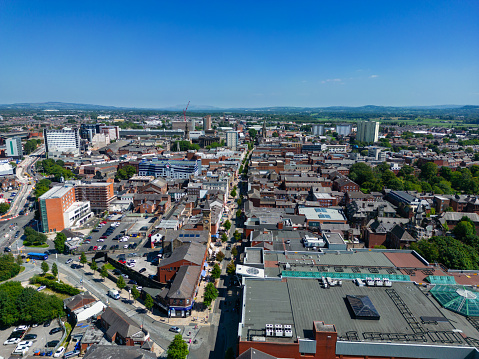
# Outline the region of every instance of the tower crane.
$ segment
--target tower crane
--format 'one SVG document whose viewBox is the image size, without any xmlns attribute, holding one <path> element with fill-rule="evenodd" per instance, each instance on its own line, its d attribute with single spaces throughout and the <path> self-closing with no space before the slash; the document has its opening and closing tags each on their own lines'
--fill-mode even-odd
<svg viewBox="0 0 479 359">
<path fill-rule="evenodd" d="M 190 103 L 190 101 L 189 101 L 185 109 L 183 110 L 184 120 L 186 123 L 186 112 Z"/>
</svg>

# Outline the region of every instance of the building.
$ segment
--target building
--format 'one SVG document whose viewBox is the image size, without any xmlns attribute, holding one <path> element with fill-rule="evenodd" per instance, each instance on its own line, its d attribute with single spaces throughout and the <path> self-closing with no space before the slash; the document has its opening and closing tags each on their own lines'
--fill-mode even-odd
<svg viewBox="0 0 479 359">
<path fill-rule="evenodd" d="M 202 267 L 206 259 L 207 247 L 203 244 L 190 241 L 173 250 L 171 254 L 168 258 L 164 258 L 160 263 L 157 269 L 157 280 L 161 283 L 170 283 L 182 266 L 195 266 Z M 194 231 L 190 231 L 192 236 L 196 235 Z M 201 238 L 201 233 L 197 235 Z"/>
<path fill-rule="evenodd" d="M 124 346 L 102 345 L 94 344 L 88 348 L 84 355 L 83 359 L 105 359 L 109 358 L 134 359 L 157 359 L 157 355 L 153 352 L 144 349 L 145 345 L 141 347 L 137 346 Z M 147 341 L 146 344 L 151 343 L 150 341 Z"/>
<path fill-rule="evenodd" d="M 44 133 L 45 147 L 47 156 L 52 157 L 59 157 L 63 154 L 68 154 L 79 155 L 80 151 L 80 139 L 79 130 L 70 128 L 64 128 L 60 130 L 50 130 L 44 129 Z"/>
<path fill-rule="evenodd" d="M 9 176 L 14 175 L 15 171 L 15 170 L 11 164 L 6 160 L 2 161 L 0 161 L 0 176 Z"/>
<path fill-rule="evenodd" d="M 113 201 L 115 196 L 114 191 L 113 183 L 99 182 L 95 183 L 83 183 L 75 186 L 75 197 L 76 201 L 89 201 L 91 209 L 95 212 L 100 212 L 104 211 L 109 210 L 111 202 Z"/>
<path fill-rule="evenodd" d="M 172 121 L 172 130 L 181 130 L 185 131 L 186 127 L 189 131 L 194 131 L 195 129 L 195 121 L 193 120 L 189 121 Z"/>
<path fill-rule="evenodd" d="M 109 307 L 102 313 L 100 321 L 101 325 L 106 331 L 105 335 L 111 342 L 115 342 L 121 345 L 131 346 L 140 345 L 140 346 L 149 339 L 149 333 L 139 324 L 118 309 L 115 309 Z"/>
<path fill-rule="evenodd" d="M 235 151 L 237 150 L 238 142 L 238 133 L 235 131 L 228 131 L 226 134 L 226 143 L 227 147 Z"/>
<path fill-rule="evenodd" d="M 323 136 L 324 134 L 324 125 L 314 124 L 312 126 L 312 134 L 316 136 Z"/>
<path fill-rule="evenodd" d="M 111 141 L 112 140 L 116 140 L 120 138 L 119 131 L 119 127 L 117 126 L 110 126 L 103 125 L 99 126 L 99 133 L 104 134 L 104 135 L 109 137 Z"/>
<path fill-rule="evenodd" d="M 55 186 L 39 198 L 40 213 L 43 232 L 58 232 L 64 229 L 79 225 L 87 221 L 92 215 L 90 208 L 90 202 L 86 201 L 76 202 L 75 189 L 72 185 L 65 185 L 63 186 Z"/>
<path fill-rule="evenodd" d="M 306 220 L 306 225 L 310 227 L 314 227 L 318 228 L 323 224 L 346 224 L 347 220 L 345 216 L 341 210 L 331 208 L 313 207 L 298 208 L 298 213 L 305 216 Z"/>
<path fill-rule="evenodd" d="M 211 115 L 208 115 L 203 118 L 203 130 L 206 131 L 211 129 L 212 127 Z"/>
<path fill-rule="evenodd" d="M 340 124 L 336 126 L 336 132 L 341 136 L 349 136 L 352 130 L 352 125 L 350 124 Z"/>
<path fill-rule="evenodd" d="M 143 176 L 148 176 L 161 177 L 171 179 L 188 179 L 191 175 L 198 176 L 201 172 L 201 160 L 192 161 L 162 160 L 155 159 L 151 160 L 145 160 L 139 163 L 138 168 L 138 175 Z"/>
<path fill-rule="evenodd" d="M 357 131 L 356 140 L 360 142 L 367 142 L 369 143 L 378 141 L 379 131 L 379 122 L 371 121 L 360 121 L 357 125 Z"/>
<path fill-rule="evenodd" d="M 23 153 L 21 139 L 20 137 L 14 137 L 10 138 L 6 138 L 6 153 L 7 157 L 19 158 L 23 157 Z"/>
<path fill-rule="evenodd" d="M 91 141 L 94 136 L 100 132 L 99 130 L 100 124 L 81 124 L 80 127 L 80 137 L 87 140 Z"/>
</svg>

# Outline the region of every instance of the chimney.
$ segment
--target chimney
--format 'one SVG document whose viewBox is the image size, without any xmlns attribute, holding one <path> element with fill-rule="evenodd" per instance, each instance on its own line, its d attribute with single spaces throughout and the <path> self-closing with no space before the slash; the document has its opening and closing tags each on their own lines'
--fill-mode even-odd
<svg viewBox="0 0 479 359">
<path fill-rule="evenodd" d="M 284 224 L 281 220 L 281 222 L 278 222 L 277 227 L 279 229 L 283 229 Z"/>
</svg>

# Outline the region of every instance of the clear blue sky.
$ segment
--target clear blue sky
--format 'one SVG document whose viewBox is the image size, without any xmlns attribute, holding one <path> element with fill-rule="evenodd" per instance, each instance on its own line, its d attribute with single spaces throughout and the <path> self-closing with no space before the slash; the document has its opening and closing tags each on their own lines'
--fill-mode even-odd
<svg viewBox="0 0 479 359">
<path fill-rule="evenodd" d="M 42 1 L 0 0 L 0 103 L 56 101 L 155 108 L 187 104 L 226 107 L 368 105 L 404 106 L 409 105 L 479 104 L 479 1 L 386 1 L 192 1 L 130 1 L 82 0 Z"/>
</svg>

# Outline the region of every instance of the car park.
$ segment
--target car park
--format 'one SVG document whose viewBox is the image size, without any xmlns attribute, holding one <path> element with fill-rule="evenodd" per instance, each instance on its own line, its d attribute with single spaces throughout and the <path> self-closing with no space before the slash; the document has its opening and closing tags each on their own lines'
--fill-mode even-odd
<svg viewBox="0 0 479 359">
<path fill-rule="evenodd" d="M 95 246 L 90 246 L 88 249 L 88 251 L 92 251 L 94 247 Z"/>
</svg>

